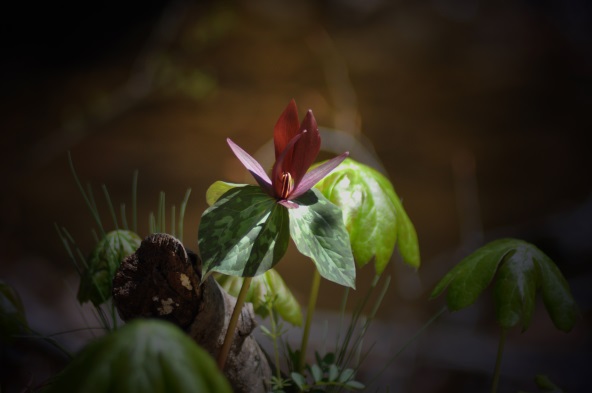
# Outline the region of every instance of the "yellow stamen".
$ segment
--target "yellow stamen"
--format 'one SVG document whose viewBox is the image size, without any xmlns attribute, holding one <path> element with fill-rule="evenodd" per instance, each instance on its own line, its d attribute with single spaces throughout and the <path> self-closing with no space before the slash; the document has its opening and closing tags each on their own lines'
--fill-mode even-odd
<svg viewBox="0 0 592 393">
<path fill-rule="evenodd" d="M 282 175 L 282 179 L 281 198 L 284 199 L 288 197 L 292 190 L 294 185 L 294 181 L 290 173 L 288 172 L 283 172 Z"/>
</svg>

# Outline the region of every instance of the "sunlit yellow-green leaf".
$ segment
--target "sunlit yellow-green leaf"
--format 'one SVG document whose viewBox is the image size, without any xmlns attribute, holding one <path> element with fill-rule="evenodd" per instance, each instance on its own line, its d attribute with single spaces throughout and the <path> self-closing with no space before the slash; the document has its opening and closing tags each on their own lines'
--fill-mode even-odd
<svg viewBox="0 0 592 393">
<path fill-rule="evenodd" d="M 286 321 L 296 326 L 301 326 L 302 322 L 302 311 L 300 305 L 279 274 L 275 269 L 270 269 L 263 274 L 253 278 L 247 294 L 246 301 L 252 303 L 256 313 L 264 318 L 269 315 L 269 307 Z M 242 277 L 223 275 L 219 275 L 216 279 L 221 286 L 230 294 L 236 297 L 240 291 L 244 279 Z"/>
<path fill-rule="evenodd" d="M 420 255 L 416 231 L 390 181 L 377 171 L 348 157 L 329 175 L 314 186 L 330 201 L 341 208 L 344 222 L 349 235 L 352 249 L 357 265 L 361 267 L 374 260 L 375 269 L 377 274 L 381 274 L 389 262 L 396 244 L 404 262 L 416 268 L 420 266 Z"/>
<path fill-rule="evenodd" d="M 206 194 L 206 201 L 209 206 L 212 206 L 223 194 L 232 189 L 237 187 L 241 187 L 246 184 L 241 184 L 231 183 L 220 181 L 216 181 L 207 189 Z"/>
</svg>

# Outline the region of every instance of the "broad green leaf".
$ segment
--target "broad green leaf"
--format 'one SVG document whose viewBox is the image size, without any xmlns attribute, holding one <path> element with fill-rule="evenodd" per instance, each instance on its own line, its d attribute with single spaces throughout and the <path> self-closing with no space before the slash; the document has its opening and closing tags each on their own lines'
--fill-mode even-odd
<svg viewBox="0 0 592 393">
<path fill-rule="evenodd" d="M 25 310 L 19 295 L 11 286 L 0 280 L 0 341 L 7 340 L 15 334 L 21 333 L 24 330 L 28 330 L 28 325 L 25 314 Z"/>
<path fill-rule="evenodd" d="M 349 234 L 354 257 L 358 266 L 362 267 L 374 259 L 376 273 L 381 274 L 389 262 L 396 244 L 403 259 L 406 263 L 416 268 L 420 266 L 420 256 L 416 231 L 392 185 L 388 179 L 377 171 L 367 166 L 347 158 L 329 175 L 315 185 L 327 199 L 342 209 L 342 213 L 346 228 Z"/>
<path fill-rule="evenodd" d="M 431 298 L 437 297 L 449 286 L 447 297 L 447 302 L 448 308 L 452 311 L 456 311 L 466 307 L 474 303 L 484 289 L 490 284 L 503 257 L 511 250 L 511 246 L 516 242 L 512 239 L 501 239 L 487 244 L 465 258 L 447 274 L 446 274 L 431 293 Z"/>
<path fill-rule="evenodd" d="M 307 387 L 305 377 L 301 374 L 296 372 L 292 372 L 291 374 L 291 378 L 295 383 L 301 390 L 304 390 L 305 387 Z"/>
<path fill-rule="evenodd" d="M 579 314 L 576 304 L 572 296 L 569 285 L 559 269 L 550 258 L 537 248 L 533 252 L 536 263 L 538 275 L 540 281 L 539 285 L 541 289 L 543 300 L 547 311 L 555 326 L 559 329 L 566 332 L 570 331 L 573 327 Z"/>
<path fill-rule="evenodd" d="M 535 382 L 538 388 L 542 390 L 543 392 L 552 393 L 563 393 L 563 390 L 550 380 L 548 376 L 546 375 L 539 374 L 535 376 Z"/>
<path fill-rule="evenodd" d="M 206 201 L 210 207 L 224 194 L 228 191 L 234 188 L 239 187 L 245 186 L 245 184 L 241 184 L 231 183 L 221 181 L 217 181 L 211 185 L 206 192 Z"/>
<path fill-rule="evenodd" d="M 302 313 L 300 305 L 283 280 L 278 272 L 274 269 L 269 269 L 263 274 L 253 278 L 245 301 L 253 303 L 254 311 L 263 318 L 268 317 L 269 311 L 267 304 L 271 300 L 271 308 L 286 321 L 296 326 L 301 326 L 302 322 Z M 243 282 L 243 277 L 223 275 L 216 278 L 218 282 L 227 292 L 233 296 L 237 297 Z"/>
<path fill-rule="evenodd" d="M 499 239 L 483 246 L 465 258 L 447 274 L 442 278 L 431 293 L 431 298 L 437 297 L 448 287 L 447 306 L 452 311 L 459 310 L 472 304 L 494 278 L 497 271 L 497 280 L 495 286 L 495 305 L 497 322 L 504 328 L 509 328 L 521 323 L 523 331 L 527 329 L 531 320 L 535 304 L 536 289 L 541 289 L 545 306 L 553 322 L 558 329 L 568 331 L 572 329 L 578 314 L 577 308 L 567 283 L 557 266 L 541 251 L 535 245 L 516 239 Z"/>
<path fill-rule="evenodd" d="M 63 392 L 113 393 L 138 393 L 231 392 L 230 386 L 209 354 L 197 345 L 186 334 L 173 324 L 160 320 L 136 320 L 124 326 L 120 329 L 93 342 L 83 349 L 66 368 L 51 381 L 44 393 Z"/>
<path fill-rule="evenodd" d="M 340 209 L 326 199 L 320 191 L 312 189 L 294 201 L 300 205 L 294 209 L 289 209 L 290 219 L 290 234 L 298 250 L 303 254 L 311 258 L 315 264 L 321 276 L 338 284 L 355 288 L 355 279 L 356 271 L 348 234 L 344 225 Z"/>
<path fill-rule="evenodd" d="M 525 247 L 518 246 L 514 252 L 508 253 L 504 263 L 499 267 L 495 286 L 496 312 L 496 318 L 502 328 L 510 328 L 520 323 L 524 332 L 527 329 L 530 323 L 534 309 L 535 298 L 536 294 L 536 271 L 533 259 L 528 255 L 525 255 L 530 251 Z"/>
<path fill-rule="evenodd" d="M 134 253 L 140 245 L 141 239 L 138 235 L 133 232 L 126 230 L 115 230 L 106 234 L 104 238 L 100 240 L 88 259 L 86 269 L 82 274 L 77 297 L 80 303 L 91 301 L 96 307 L 108 300 L 111 296 L 113 278 L 117 269 L 125 257 Z"/>
<path fill-rule="evenodd" d="M 332 364 L 329 367 L 329 373 L 328 378 L 330 382 L 336 381 L 339 376 L 339 370 L 337 366 L 338 365 Z"/>
<path fill-rule="evenodd" d="M 316 384 L 316 382 L 318 382 L 322 381 L 323 377 L 323 372 L 320 367 L 316 364 L 313 364 L 310 368 L 311 373 Z"/>
<path fill-rule="evenodd" d="M 252 277 L 263 273 L 273 267 L 285 253 L 288 245 L 289 235 L 288 214 L 285 208 L 279 204 L 257 186 L 248 185 L 230 189 L 203 213 L 199 227 L 199 239 L 198 243 L 203 265 L 204 278 L 213 271 L 219 272 L 224 274 L 245 277 Z"/>
</svg>

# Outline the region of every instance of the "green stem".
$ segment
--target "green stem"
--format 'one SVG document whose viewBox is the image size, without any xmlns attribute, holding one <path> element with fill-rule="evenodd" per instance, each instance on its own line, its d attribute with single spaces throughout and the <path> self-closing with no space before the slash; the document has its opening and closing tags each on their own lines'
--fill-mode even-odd
<svg viewBox="0 0 592 393">
<path fill-rule="evenodd" d="M 232 344 L 238 321 L 240 315 L 251 283 L 252 277 L 244 277 L 242 285 L 227 329 L 224 341 L 217 360 L 218 366 L 220 370 L 223 370 Z"/>
<path fill-rule="evenodd" d="M 276 376 L 279 381 L 281 378 L 280 360 L 278 342 L 278 330 L 276 320 L 276 316 L 272 307 L 270 306 L 268 309 L 270 317 L 272 331 L 274 355 L 274 358 L 276 370 Z"/>
<path fill-rule="evenodd" d="M 498 349 L 496 359 L 495 367 L 493 376 L 493 380 L 491 392 L 496 393 L 498 390 L 498 386 L 501 369 L 501 362 L 504 348 L 507 334 L 507 329 L 502 328 L 500 334 L 500 339 L 498 345 Z"/>
<path fill-rule="evenodd" d="M 309 297 L 309 301 L 307 311 L 307 315 L 302 339 L 301 343 L 299 363 L 297 371 L 301 372 L 304 368 L 305 364 L 306 356 L 305 357 L 310 332 L 310 328 L 317 300 L 321 279 L 320 273 L 315 269 Z"/>
</svg>

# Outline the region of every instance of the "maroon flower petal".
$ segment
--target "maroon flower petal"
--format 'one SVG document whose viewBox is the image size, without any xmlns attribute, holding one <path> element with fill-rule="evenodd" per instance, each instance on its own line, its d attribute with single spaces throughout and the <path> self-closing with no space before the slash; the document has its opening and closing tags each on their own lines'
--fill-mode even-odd
<svg viewBox="0 0 592 393">
<path fill-rule="evenodd" d="M 276 160 L 273 167 L 272 172 L 272 186 L 274 190 L 274 195 L 278 198 L 282 198 L 283 174 L 290 171 L 285 166 L 285 160 L 288 155 L 292 153 L 295 144 L 303 137 L 309 132 L 304 131 L 301 133 L 296 135 L 292 138 Z M 291 175 L 293 179 L 293 175 L 291 174 Z"/>
<path fill-rule="evenodd" d="M 291 209 L 297 208 L 300 206 L 296 203 L 288 200 L 281 200 L 277 202 L 290 210 Z"/>
<path fill-rule="evenodd" d="M 244 150 L 236 144 L 229 138 L 227 138 L 227 142 L 235 155 L 239 160 L 253 176 L 257 182 L 268 194 L 272 195 L 272 183 L 265 171 L 257 160 L 255 159 Z"/>
<path fill-rule="evenodd" d="M 298 118 L 297 106 L 293 98 L 280 116 L 274 128 L 274 137 L 275 155 L 276 161 L 293 137 L 300 133 L 299 129 L 300 125 Z"/>
<path fill-rule="evenodd" d="M 310 167 L 314 162 L 320 150 L 321 140 L 318 128 L 317 123 L 310 109 L 304 118 L 300 128 L 301 132 L 305 130 L 307 131 L 299 141 L 294 146 L 292 154 L 287 155 L 283 166 L 285 170 L 289 171 L 294 179 L 296 188 Z"/>
<path fill-rule="evenodd" d="M 301 182 L 297 184 L 292 192 L 289 196 L 290 199 L 294 199 L 298 197 L 304 193 L 309 190 L 317 183 L 325 177 L 343 161 L 349 154 L 349 152 L 346 152 L 324 163 L 313 169 L 304 175 Z"/>
</svg>

